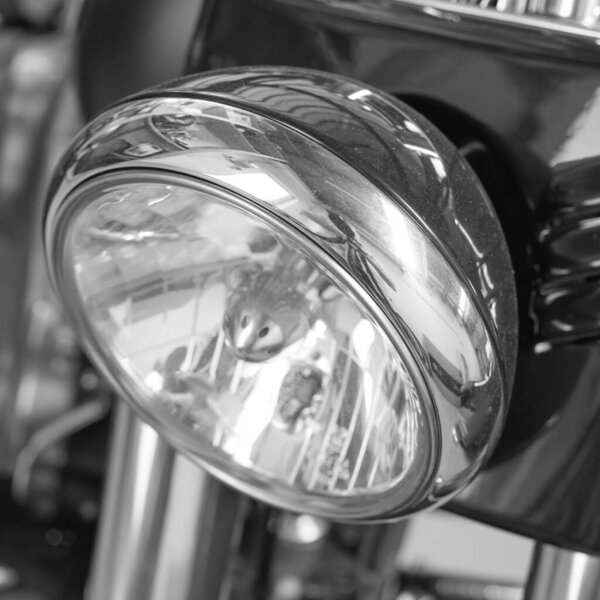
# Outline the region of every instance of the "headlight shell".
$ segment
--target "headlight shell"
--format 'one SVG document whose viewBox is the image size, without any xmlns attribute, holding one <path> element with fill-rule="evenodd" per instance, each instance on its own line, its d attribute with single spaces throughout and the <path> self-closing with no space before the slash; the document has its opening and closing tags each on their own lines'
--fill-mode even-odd
<svg viewBox="0 0 600 600">
<path fill-rule="evenodd" d="M 179 449 L 224 480 L 260 498 L 291 509 L 350 521 L 401 516 L 451 497 L 476 474 L 497 441 L 508 405 L 516 342 L 516 313 L 510 261 L 498 222 L 476 178 L 444 138 L 422 118 L 392 98 L 352 81 L 302 69 L 229 70 L 176 82 L 123 102 L 94 121 L 72 145 L 54 182 L 46 217 L 46 246 L 53 278 L 81 333 L 89 355 L 122 395 Z"/>
</svg>

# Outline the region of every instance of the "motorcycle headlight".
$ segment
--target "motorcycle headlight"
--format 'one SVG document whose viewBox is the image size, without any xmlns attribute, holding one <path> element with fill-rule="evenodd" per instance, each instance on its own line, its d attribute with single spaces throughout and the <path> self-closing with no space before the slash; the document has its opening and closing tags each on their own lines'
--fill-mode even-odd
<svg viewBox="0 0 600 600">
<path fill-rule="evenodd" d="M 80 331 L 85 348 L 116 389 L 175 446 L 227 482 L 261 498 L 292 509 L 343 519 L 383 518 L 405 514 L 450 496 L 472 478 L 496 442 L 506 409 L 514 354 L 514 297 L 507 254 L 498 224 L 473 175 L 436 131 L 400 103 L 354 82 L 306 71 L 261 69 L 223 73 L 180 82 L 129 100 L 95 120 L 73 144 L 56 179 L 45 221 L 47 249 L 55 282 Z"/>
</svg>

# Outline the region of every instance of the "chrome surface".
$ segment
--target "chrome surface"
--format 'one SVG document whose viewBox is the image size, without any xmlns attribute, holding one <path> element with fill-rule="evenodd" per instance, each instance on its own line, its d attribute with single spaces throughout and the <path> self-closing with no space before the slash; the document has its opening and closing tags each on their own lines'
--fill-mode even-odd
<svg viewBox="0 0 600 600">
<path fill-rule="evenodd" d="M 600 2 L 596 0 L 443 0 L 424 1 L 420 0 L 393 0 L 392 4 L 412 4 L 426 6 L 431 12 L 438 10 L 511 24 L 543 29 L 585 37 L 596 37 L 600 35 Z M 375 10 L 384 10 L 391 3 L 368 0 L 361 4 L 367 13 L 372 6 Z M 351 4 L 347 1 L 322 0 L 324 4 L 342 6 Z"/>
<path fill-rule="evenodd" d="M 243 514 L 241 497 L 215 480 L 169 447 L 152 428 L 140 421 L 125 404 L 121 404 L 117 411 L 100 525 L 86 596 L 86 600 L 129 600 L 136 598 L 151 600 L 190 600 L 197 598 L 200 590 L 203 597 L 218 599 L 227 597 L 231 566 L 234 556 L 233 548 L 237 545 Z"/>
<path fill-rule="evenodd" d="M 563 19 L 568 22 L 586 27 L 597 29 L 600 24 L 600 3 L 596 0 L 524 0 L 518 1 L 508 0 L 475 0 L 467 3 L 460 0 L 449 0 L 451 4 L 472 6 L 487 11 L 491 11 L 508 15 L 521 16 L 529 15 L 533 17 Z"/>
<path fill-rule="evenodd" d="M 548 545 L 539 544 L 535 551 L 531 573 L 525 593 L 525 600 L 597 600 L 600 596 L 600 557 L 571 551 Z"/>
<path fill-rule="evenodd" d="M 541 267 L 540 271 L 541 279 L 535 305 L 539 317 L 539 333 L 538 350 L 545 351 L 556 345 L 597 339 L 600 335 L 600 293 L 597 282 L 600 275 L 600 220 L 596 211 L 600 200 L 599 158 L 595 156 L 584 161 L 568 161 L 556 167 L 551 187 L 549 208 L 545 220 L 540 225 L 538 236 L 540 247 Z M 596 128 L 598 123 L 590 123 L 589 128 Z"/>
<path fill-rule="evenodd" d="M 402 0 L 269 0 L 274 4 L 296 11 L 314 10 L 327 15 L 342 16 L 382 25 L 434 34 L 441 37 L 472 41 L 494 47 L 517 49 L 530 52 L 540 56 L 552 56 L 562 59 L 569 58 L 597 64 L 600 60 L 599 44 L 600 40 L 600 14 L 597 0 Z"/>
<path fill-rule="evenodd" d="M 46 215 L 46 244 L 59 288 L 85 336 L 84 343 L 116 387 L 175 445 L 244 490 L 289 507 L 309 506 L 318 515 L 354 517 L 392 516 L 420 508 L 453 494 L 473 477 L 497 440 L 505 411 L 514 362 L 516 316 L 510 266 L 500 230 L 475 178 L 431 126 L 388 97 L 350 81 L 305 71 L 261 70 L 215 74 L 202 80 L 190 79 L 130 101 L 107 112 L 82 133 L 63 162 Z M 294 242 L 309 256 L 316 256 L 328 274 L 333 274 L 392 343 L 406 364 L 417 391 L 433 458 L 425 461 L 425 470 L 412 474 L 413 485 L 399 486 L 366 506 L 346 495 L 332 503 L 309 491 L 264 481 L 257 489 L 255 474 L 244 472 L 230 474 L 231 464 L 215 455 L 208 460 L 210 447 L 200 447 L 194 431 L 182 429 L 175 416 L 141 395 L 122 369 L 116 367 L 114 355 L 92 328 L 72 277 L 72 257 L 63 253 L 73 220 L 105 185 L 138 184 L 142 175 L 152 182 L 209 193 L 219 202 L 240 207 Z M 160 235 L 138 223 L 136 231 L 116 236 L 131 247 L 174 234 L 161 230 Z M 279 110 L 258 101 L 269 94 Z M 453 208 L 449 216 L 436 210 L 442 204 Z M 151 268 L 146 258 L 140 265 L 141 272 Z"/>
</svg>

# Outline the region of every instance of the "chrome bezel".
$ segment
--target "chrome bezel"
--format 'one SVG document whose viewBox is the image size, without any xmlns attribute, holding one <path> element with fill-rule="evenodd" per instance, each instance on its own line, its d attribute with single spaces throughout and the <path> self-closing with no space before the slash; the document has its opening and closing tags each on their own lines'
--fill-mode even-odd
<svg viewBox="0 0 600 600">
<path fill-rule="evenodd" d="M 430 392 L 422 375 L 424 367 L 415 358 L 415 350 L 411 350 L 389 319 L 350 274 L 340 268 L 335 259 L 291 224 L 266 211 L 264 206 L 256 206 L 251 198 L 243 197 L 204 181 L 165 171 L 124 170 L 97 176 L 81 184 L 65 198 L 57 213 L 57 224 L 52 251 L 56 259 L 52 274 L 59 290 L 72 291 L 61 295 L 75 323 L 85 350 L 114 388 L 158 431 L 176 448 L 217 477 L 251 495 L 294 511 L 307 511 L 327 518 L 356 520 L 373 518 L 414 502 L 432 482 L 436 469 L 437 443 L 440 427 L 435 406 L 432 402 Z M 407 473 L 407 477 L 386 492 L 378 492 L 374 499 L 368 495 L 338 496 L 303 491 L 237 465 L 227 456 L 214 447 L 198 443 L 197 436 L 172 415 L 159 397 L 141 398 L 138 377 L 123 363 L 115 361 L 111 350 L 94 331 L 85 315 L 85 307 L 78 301 L 72 263 L 64 242 L 69 232 L 69 225 L 94 197 L 94 192 L 108 186 L 134 183 L 141 178 L 146 182 L 177 186 L 204 192 L 223 203 L 264 223 L 295 243 L 307 253 L 317 258 L 329 277 L 348 293 L 350 297 L 366 310 L 377 326 L 397 350 L 418 389 L 419 399 L 429 416 L 426 437 L 431 443 L 427 455 L 421 457 L 422 466 Z"/>
<path fill-rule="evenodd" d="M 378 144 L 404 168 L 415 170 L 413 185 L 424 188 L 402 190 L 403 174 L 383 183 L 385 168 L 363 161 L 358 168 L 352 149 L 340 139 L 338 144 L 312 124 L 260 105 L 246 96 L 261 86 L 239 72 L 212 74 L 203 80 L 205 89 L 195 90 L 196 80 L 189 79 L 123 103 L 97 119 L 75 142 L 63 161 L 46 213 L 46 249 L 55 282 L 67 305 L 73 304 L 56 260 L 57 242 L 69 217 L 69 206 L 89 186 L 134 172 L 164 177 L 175 177 L 188 185 L 205 186 L 256 213 L 297 236 L 299 241 L 332 263 L 331 271 L 347 275 L 344 281 L 377 316 L 389 339 L 402 339 L 414 365 L 432 400 L 429 416 L 433 435 L 431 470 L 409 500 L 398 493 L 368 506 L 346 505 L 337 498 L 321 498 L 278 490 L 276 494 L 219 468 L 219 477 L 251 494 L 293 510 L 307 510 L 333 519 L 370 520 L 401 516 L 448 499 L 468 483 L 489 456 L 499 436 L 506 412 L 514 358 L 512 284 L 504 271 L 497 281 L 495 271 L 509 264 L 500 231 L 488 203 L 477 182 L 446 142 L 423 122 L 385 96 L 348 80 L 300 70 L 257 69 L 257 78 L 289 77 L 282 89 L 305 103 L 311 86 L 329 102 L 327 118 L 334 117 L 332 131 L 338 131 L 335 120 L 338 115 L 342 129 L 351 116 L 358 128 L 366 119 L 365 131 L 374 132 L 372 145 Z M 281 164 L 300 181 L 295 202 L 318 212 L 337 211 L 357 227 L 352 235 L 361 242 L 350 250 L 365 264 L 384 247 L 387 261 L 371 279 L 358 272 L 343 248 L 351 242 L 324 244 L 310 218 L 304 222 L 296 206 L 277 206 L 205 171 L 193 148 L 181 152 L 168 139 L 153 155 L 140 158 L 109 152 L 124 126 L 130 139 L 137 128 L 158 134 L 152 111 L 182 110 L 192 122 L 219 107 L 222 122 L 243 136 L 250 120 L 258 131 L 263 128 L 278 149 L 272 154 L 248 154 L 266 161 L 260 168 Z M 456 435 L 456 423 L 464 421 L 467 434 L 474 426 L 464 405 L 455 403 L 435 375 L 430 352 L 438 346 L 424 334 L 427 329 L 392 292 L 405 262 L 388 219 L 400 219 L 410 230 L 411 239 L 417 240 L 422 256 L 411 267 L 415 284 L 431 305 L 447 305 L 458 331 L 453 352 L 459 354 L 466 339 L 481 362 L 480 377 L 464 381 L 487 425 L 482 432 L 475 432 L 473 445 L 464 449 Z M 429 199 L 422 192 L 437 194 L 445 201 L 464 194 L 469 211 L 473 202 L 481 202 L 482 216 L 476 225 L 483 226 L 484 241 L 490 248 L 474 248 L 473 225 L 462 223 L 458 214 L 444 223 L 431 221 L 431 215 L 423 219 L 420 210 Z M 314 150 L 327 167 L 331 181 L 316 181 L 298 157 L 295 143 Z M 97 364 L 128 399 L 132 390 L 125 388 L 88 340 L 87 345 Z M 343 206 L 319 192 L 318 187 L 337 184 L 345 188 Z M 225 165 L 233 151 L 226 135 L 215 146 Z M 460 291 L 462 307 L 439 286 L 444 281 Z M 190 454 L 192 447 L 166 433 L 173 444 Z M 235 96 L 227 90 L 233 81 L 239 81 L 240 95 Z M 145 412 L 144 416 L 161 431 L 160 419 Z M 465 305 L 474 320 L 469 325 L 463 320 Z M 85 320 L 80 313 L 77 326 L 86 330 Z M 451 231 L 452 239 L 440 237 L 446 231 Z M 398 123 L 394 129 L 387 129 L 389 121 Z M 214 465 L 204 465 L 215 473 Z"/>
</svg>

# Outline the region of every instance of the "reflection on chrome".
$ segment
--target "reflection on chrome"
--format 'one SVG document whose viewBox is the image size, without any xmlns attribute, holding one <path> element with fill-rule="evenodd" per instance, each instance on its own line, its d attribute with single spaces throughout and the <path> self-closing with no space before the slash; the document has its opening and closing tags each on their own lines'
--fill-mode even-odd
<svg viewBox="0 0 600 600">
<path fill-rule="evenodd" d="M 165 96 L 160 89 L 106 111 L 78 137 L 63 162 L 46 216 L 46 243 L 55 282 L 81 331 L 86 350 L 119 392 L 175 446 L 232 485 L 284 507 L 328 517 L 356 519 L 403 515 L 451 496 L 474 476 L 498 439 L 512 379 L 516 341 L 514 286 L 501 229 L 473 174 L 430 126 L 395 101 L 361 84 L 309 71 L 265 68 L 226 71 L 178 82 Z"/>
<path fill-rule="evenodd" d="M 142 109 L 134 104 L 115 115 L 105 118 L 113 133 L 121 136 L 119 146 L 90 144 L 86 152 L 80 156 L 79 169 L 93 160 L 116 161 L 149 144 L 162 150 L 153 157 L 157 166 L 174 167 L 191 173 L 200 168 L 212 180 L 262 202 L 301 225 L 352 268 L 353 274 L 384 305 L 402 305 L 401 317 L 411 331 L 422 331 L 422 350 L 434 349 L 433 360 L 424 355 L 423 361 L 439 374 L 439 365 L 449 363 L 439 381 L 442 395 L 455 395 L 456 391 L 472 389 L 471 385 L 489 380 L 490 356 L 477 355 L 487 346 L 488 333 L 475 305 L 453 272 L 406 214 L 365 180 L 361 181 L 343 165 L 321 148 L 290 132 L 276 132 L 272 123 L 239 109 L 201 100 L 183 99 L 144 100 L 142 124 L 132 118 Z M 225 339 L 230 349 L 236 349 L 238 357 L 251 361 L 298 336 L 309 324 L 311 298 L 293 291 L 297 299 L 288 298 L 294 316 L 279 314 L 280 307 L 273 305 L 276 315 L 266 310 L 259 317 L 271 319 L 271 327 L 260 326 L 257 313 L 247 327 L 242 327 L 243 314 L 237 322 L 230 320 L 225 325 Z M 257 290 L 251 302 L 264 304 L 266 297 L 277 298 L 280 294 L 270 288 L 286 287 L 288 265 L 276 272 L 276 267 L 262 273 L 245 273 L 246 281 L 228 302 L 242 304 L 244 291 L 254 284 Z M 420 167 L 436 180 L 448 175 L 435 166 L 441 160 L 423 132 L 409 120 L 412 143 L 406 145 L 421 161 Z M 103 233 L 104 239 L 115 235 L 139 237 L 174 235 L 168 225 L 162 224 L 150 233 L 145 216 L 132 220 L 129 231 Z M 296 151 L 283 162 L 279 137 L 284 135 L 286 143 L 294 144 Z M 270 242 L 267 238 L 252 240 L 255 248 Z M 300 261 L 294 268 L 311 270 Z M 458 327 L 455 317 L 459 310 L 461 323 Z M 436 361 L 437 354 L 445 357 L 445 362 Z M 491 282 L 487 289 L 494 294 Z M 356 201 L 367 197 L 370 202 Z"/>
<path fill-rule="evenodd" d="M 113 187 L 79 214 L 75 221 L 70 243 L 77 284 L 89 310 L 98 336 L 104 337 L 118 359 L 134 374 L 143 396 L 157 395 L 184 426 L 241 465 L 302 488 L 337 495 L 347 495 L 397 484 L 410 468 L 423 440 L 422 409 L 411 377 L 401 357 L 361 307 L 313 260 L 258 220 L 196 191 L 155 184 Z"/>
</svg>

